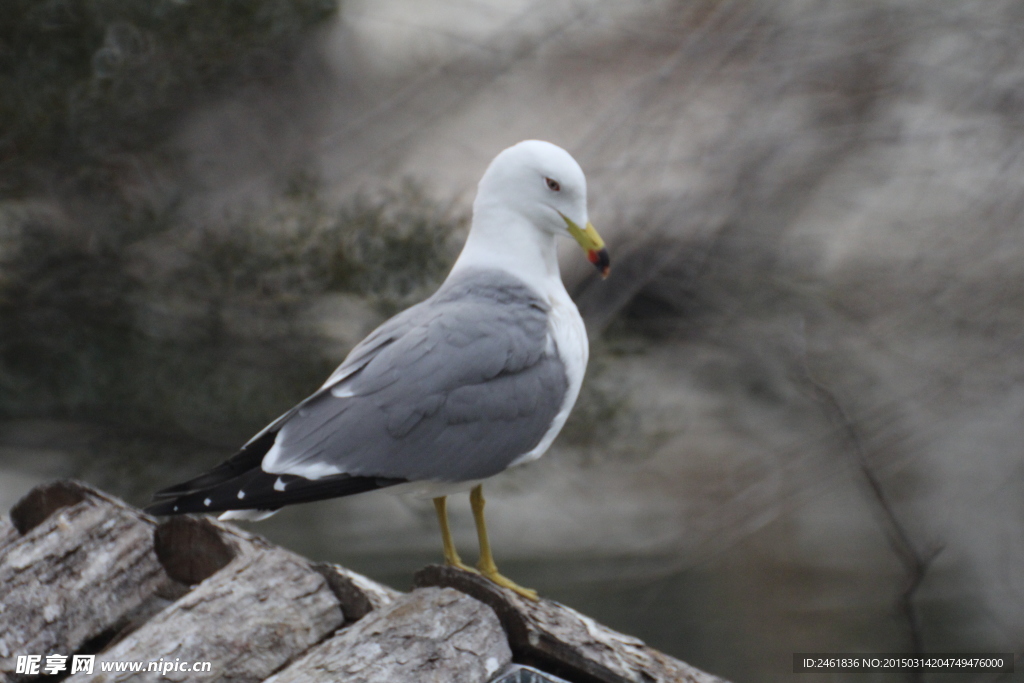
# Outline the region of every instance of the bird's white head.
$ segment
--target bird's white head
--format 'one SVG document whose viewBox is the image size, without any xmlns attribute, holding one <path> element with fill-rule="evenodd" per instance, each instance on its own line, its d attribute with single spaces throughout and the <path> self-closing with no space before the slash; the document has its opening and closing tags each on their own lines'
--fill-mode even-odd
<svg viewBox="0 0 1024 683">
<path fill-rule="evenodd" d="M 567 151 L 551 143 L 537 140 L 526 140 L 504 150 L 494 158 L 480 181 L 474 207 L 474 218 L 492 217 L 496 220 L 504 220 L 510 217 L 522 218 L 537 229 L 551 235 L 573 237 L 587 253 L 590 260 L 605 277 L 609 269 L 609 257 L 603 241 L 588 220 L 586 178 L 578 163 Z"/>
</svg>

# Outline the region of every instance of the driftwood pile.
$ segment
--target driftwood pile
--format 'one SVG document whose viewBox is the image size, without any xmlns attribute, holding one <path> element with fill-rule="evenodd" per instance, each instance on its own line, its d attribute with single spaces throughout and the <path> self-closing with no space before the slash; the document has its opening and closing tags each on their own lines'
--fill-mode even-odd
<svg viewBox="0 0 1024 683">
<path fill-rule="evenodd" d="M 724 683 L 716 678 L 609 629 L 564 606 L 550 601 L 530 602 L 475 575 L 445 567 L 429 566 L 416 575 L 416 589 L 405 595 L 339 566 L 312 562 L 235 527 L 206 518 L 176 517 L 162 523 L 110 496 L 78 482 L 63 481 L 36 487 L 0 521 L 0 683 L 59 678 L 17 672 L 18 655 L 95 654 L 93 674 L 63 672 L 69 681 L 205 681 L 315 683 L 322 681 L 401 682 L 510 680 L 510 662 L 526 664 L 574 683 L 681 681 L 692 683 Z M 210 662 L 209 672 L 100 672 L 100 662 L 159 661 Z"/>
</svg>

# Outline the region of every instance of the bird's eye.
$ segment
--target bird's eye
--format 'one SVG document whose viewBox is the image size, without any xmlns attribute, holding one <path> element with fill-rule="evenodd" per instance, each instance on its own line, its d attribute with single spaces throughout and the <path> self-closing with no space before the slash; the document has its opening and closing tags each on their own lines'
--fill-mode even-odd
<svg viewBox="0 0 1024 683">
<path fill-rule="evenodd" d="M 548 188 L 552 191 L 556 192 L 560 191 L 560 185 L 557 181 L 547 177 L 544 177 Z"/>
</svg>

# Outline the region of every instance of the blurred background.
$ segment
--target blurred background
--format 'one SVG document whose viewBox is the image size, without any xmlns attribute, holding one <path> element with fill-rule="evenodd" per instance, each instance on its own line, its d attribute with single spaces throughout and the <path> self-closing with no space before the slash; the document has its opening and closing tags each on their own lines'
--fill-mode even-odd
<svg viewBox="0 0 1024 683">
<path fill-rule="evenodd" d="M 1022 652 L 1024 633 L 1024 4 L 1006 1 L 844 0 L 445 0 L 5 0 L 0 6 L 0 509 L 6 510 L 33 485 L 57 477 L 79 477 L 141 506 L 158 489 L 215 465 L 268 422 L 317 387 L 353 344 L 389 315 L 429 295 L 444 277 L 464 238 L 476 182 L 495 153 L 524 138 L 545 138 L 572 151 L 589 177 L 591 218 L 611 245 L 613 273 L 602 283 L 572 244 L 563 253 L 563 274 L 588 323 L 593 354 L 579 405 L 548 457 L 489 483 L 489 521 L 498 564 L 515 579 L 699 667 L 736 681 L 791 681 L 793 652 Z M 404 590 L 416 568 L 441 558 L 431 505 L 379 494 L 289 508 L 250 529 L 312 558 L 335 561 Z M 998 681 L 1013 674 L 802 674 L 805 681 Z M 467 501 L 452 502 L 458 543 L 472 559 L 476 541 Z"/>
</svg>

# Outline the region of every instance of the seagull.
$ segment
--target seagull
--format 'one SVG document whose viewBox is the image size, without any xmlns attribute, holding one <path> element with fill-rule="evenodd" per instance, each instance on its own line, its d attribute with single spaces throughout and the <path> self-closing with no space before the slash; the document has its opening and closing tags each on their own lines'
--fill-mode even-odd
<svg viewBox="0 0 1024 683">
<path fill-rule="evenodd" d="M 586 178 L 569 152 L 549 142 L 528 139 L 504 150 L 494 158 L 479 182 L 467 242 L 444 282 L 432 296 L 389 319 L 358 344 L 318 390 L 259 432 L 228 460 L 205 474 L 158 492 L 146 511 L 155 515 L 222 512 L 221 519 L 262 520 L 283 506 L 383 489 L 433 499 L 441 533 L 446 564 L 479 574 L 534 601 L 537 592 L 520 586 L 498 572 L 487 535 L 482 480 L 537 459 L 547 451 L 565 423 L 577 399 L 590 353 L 585 326 L 561 279 L 555 246 L 560 237 L 574 237 L 604 278 L 611 264 L 604 242 L 588 219 Z M 448 525 L 446 496 L 469 490 L 480 550 L 476 570 L 461 562 Z"/>
</svg>

